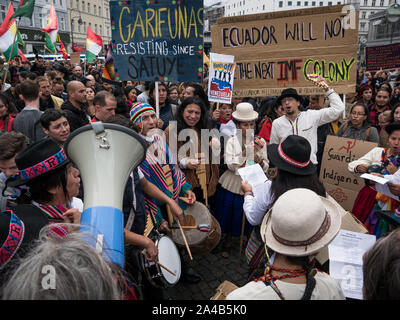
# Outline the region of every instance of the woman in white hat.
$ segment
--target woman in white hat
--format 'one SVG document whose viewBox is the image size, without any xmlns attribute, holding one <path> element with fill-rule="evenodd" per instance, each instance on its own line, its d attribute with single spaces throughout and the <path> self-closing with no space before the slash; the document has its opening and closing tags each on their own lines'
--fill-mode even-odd
<svg viewBox="0 0 400 320">
<path fill-rule="evenodd" d="M 345 298 L 338 282 L 327 274 L 312 268 L 313 258 L 336 237 L 341 225 L 341 216 L 337 205 L 330 200 L 320 196 L 308 189 L 298 188 L 287 191 L 279 198 L 264 218 L 261 227 L 261 234 L 266 246 L 275 252 L 269 261 L 263 276 L 233 291 L 227 296 L 227 300 L 341 300 Z"/>
<path fill-rule="evenodd" d="M 256 163 L 260 165 L 266 174 L 269 167 L 269 162 L 267 154 L 267 145 L 264 139 L 259 139 L 255 140 L 254 135 L 255 120 L 258 118 L 258 113 L 254 111 L 253 107 L 250 103 L 244 102 L 238 104 L 235 111 L 232 115 L 237 128 L 236 134 L 230 137 L 226 144 L 224 156 L 226 165 L 228 169 L 221 175 L 217 189 L 217 197 L 214 211 L 214 215 L 218 221 L 221 227 L 221 232 L 225 235 L 225 239 L 223 243 L 223 256 L 228 258 L 231 245 L 231 241 L 232 237 L 240 237 L 243 217 L 243 193 L 241 189 L 241 178 L 237 171 L 239 168 Z M 244 231 L 247 235 L 251 230 L 251 225 L 245 220 L 245 227 Z"/>
</svg>

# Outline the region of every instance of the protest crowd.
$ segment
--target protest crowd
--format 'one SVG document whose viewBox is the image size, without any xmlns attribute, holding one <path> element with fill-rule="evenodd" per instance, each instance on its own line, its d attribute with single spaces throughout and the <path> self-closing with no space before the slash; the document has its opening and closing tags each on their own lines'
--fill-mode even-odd
<svg viewBox="0 0 400 320">
<path fill-rule="evenodd" d="M 399 271 L 400 221 L 400 69 L 371 72 L 359 66 L 355 92 L 338 95 L 333 84 L 321 76 L 313 78 L 313 84 L 325 93 L 318 95 L 302 95 L 294 88 L 286 88 L 277 96 L 251 97 L 232 96 L 232 103 L 217 103 L 208 100 L 209 64 L 205 63 L 201 82 L 158 82 L 109 79 L 106 61 L 96 58 L 92 62 L 46 61 L 37 54 L 34 62 L 24 61 L 18 55 L 10 61 L 0 58 L 0 191 L 0 289 L 0 299 L 121 300 L 163 300 L 169 276 L 175 274 L 161 265 L 161 247 L 157 245 L 168 236 L 174 240 L 168 255 L 176 254 L 181 272 L 179 281 L 194 287 L 203 280 L 192 261 L 204 253 L 212 253 L 222 260 L 233 255 L 233 239 L 240 239 L 248 269 L 248 284 L 223 292 L 227 300 L 346 300 L 339 281 L 330 275 L 329 260 L 316 258 L 337 237 L 345 210 L 328 194 L 320 175 L 327 137 L 333 136 L 375 143 L 375 147 L 362 156 L 348 162 L 348 170 L 355 178 L 365 173 L 390 180 L 384 185 L 365 179 L 350 211 L 354 220 L 359 222 L 378 241 L 363 255 L 363 299 L 398 299 L 400 295 Z M 87 186 L 82 184 L 81 169 L 69 157 L 66 146 L 73 133 L 97 124 L 119 126 L 141 138 L 147 149 L 143 159 L 130 173 L 122 192 L 123 230 L 125 260 L 122 266 L 109 261 L 85 240 L 86 232 L 79 233 Z M 255 188 L 251 180 L 242 180 L 241 169 L 255 166 L 265 175 L 263 182 Z M 43 265 L 55 268 L 56 289 L 43 287 Z M 198 233 L 202 237 L 199 246 L 188 236 L 179 244 L 180 231 Z M 100 167 L 98 172 L 116 170 L 119 164 L 111 163 L 106 167 Z M 197 214 L 207 216 L 208 222 L 186 219 Z M 80 152 L 83 159 L 90 148 L 84 145 Z M 89 166 L 101 166 L 95 160 Z"/>
</svg>

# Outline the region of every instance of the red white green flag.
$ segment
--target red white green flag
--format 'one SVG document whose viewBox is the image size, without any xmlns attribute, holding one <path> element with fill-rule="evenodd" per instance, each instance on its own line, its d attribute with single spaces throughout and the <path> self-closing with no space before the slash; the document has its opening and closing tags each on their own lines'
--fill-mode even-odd
<svg viewBox="0 0 400 320">
<path fill-rule="evenodd" d="M 93 60 L 95 60 L 97 56 L 100 52 L 103 44 L 101 36 L 100 36 L 96 34 L 88 27 L 87 33 L 86 50 L 86 62 L 89 63 L 93 62 Z"/>
<path fill-rule="evenodd" d="M 56 43 L 57 41 L 58 29 L 58 25 L 56 13 L 52 2 L 51 4 L 48 22 L 47 26 L 41 30 L 45 33 L 45 47 L 50 53 L 55 54 L 57 53 Z"/>
<path fill-rule="evenodd" d="M 19 33 L 18 32 L 17 27 L 15 21 L 12 17 L 14 10 L 12 5 L 10 2 L 6 16 L 0 28 L 0 49 L 7 61 L 11 60 L 13 58 L 18 55 L 18 45 L 17 41 L 20 39 L 15 35 Z M 14 45 L 14 40 L 16 41 Z"/>
</svg>

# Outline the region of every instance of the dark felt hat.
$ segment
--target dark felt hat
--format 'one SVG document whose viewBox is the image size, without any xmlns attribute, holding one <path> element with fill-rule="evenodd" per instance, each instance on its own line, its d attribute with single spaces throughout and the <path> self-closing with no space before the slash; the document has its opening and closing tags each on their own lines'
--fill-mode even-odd
<svg viewBox="0 0 400 320">
<path fill-rule="evenodd" d="M 315 165 L 311 162 L 310 158 L 311 152 L 311 146 L 307 139 L 303 137 L 295 135 L 289 135 L 284 141 L 279 144 L 272 144 L 267 147 L 267 151 L 269 159 L 276 167 L 280 169 L 294 174 L 301 175 L 309 175 L 315 173 L 317 169 Z"/>
<path fill-rule="evenodd" d="M 53 170 L 61 167 L 69 163 L 69 161 L 63 149 L 51 138 L 45 138 L 34 143 L 18 154 L 15 159 L 16 164 L 19 170 L 18 175 L 9 178 L 7 181 L 7 186 L 19 186 L 27 183 L 38 177 L 43 175 Z"/>
<path fill-rule="evenodd" d="M 41 229 L 48 224 L 48 220 L 45 214 L 37 207 L 31 204 L 27 204 L 25 205 L 19 205 L 13 208 L 13 210 L 6 210 L 0 213 L 0 269 L 4 268 L 8 262 L 16 256 L 21 257 L 27 252 L 35 240 L 39 238 L 39 234 Z"/>
<path fill-rule="evenodd" d="M 278 105 L 280 105 L 282 100 L 287 97 L 292 97 L 294 98 L 301 103 L 302 101 L 302 97 L 299 95 L 298 94 L 296 89 L 292 88 L 288 88 L 288 89 L 283 90 L 281 94 L 278 98 L 277 101 Z"/>
</svg>

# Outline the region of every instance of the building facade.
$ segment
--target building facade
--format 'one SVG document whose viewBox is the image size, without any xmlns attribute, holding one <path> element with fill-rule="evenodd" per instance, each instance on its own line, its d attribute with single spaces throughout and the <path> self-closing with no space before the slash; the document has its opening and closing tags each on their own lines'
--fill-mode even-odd
<svg viewBox="0 0 400 320">
<path fill-rule="evenodd" d="M 33 14 L 31 19 L 25 17 L 21 18 L 19 30 L 25 43 L 25 47 L 20 47 L 23 53 L 30 53 L 47 54 L 44 48 L 44 33 L 40 30 L 47 25 L 51 2 L 50 0 L 36 0 Z M 67 14 L 66 0 L 54 0 L 53 4 L 55 9 L 58 21 L 59 33 L 61 40 L 66 47 L 70 42 L 70 32 Z M 10 1 L 4 0 L 0 0 L 0 23 L 3 21 L 7 12 Z M 14 0 L 16 1 L 11 1 L 15 10 L 18 8 L 20 0 Z"/>
<path fill-rule="evenodd" d="M 204 38 L 204 47 L 207 54 L 210 50 L 211 46 L 211 26 L 217 24 L 218 17 L 219 18 L 224 17 L 225 8 L 222 2 L 217 2 L 210 6 L 204 8 L 203 15 L 204 26 L 203 30 Z"/>
<path fill-rule="evenodd" d="M 359 35 L 362 36 L 367 37 L 369 24 L 368 19 L 370 15 L 386 9 L 391 0 L 311 0 L 271 0 L 267 1 L 261 0 L 228 0 L 225 4 L 225 16 L 232 16 L 252 14 L 267 12 L 272 12 L 288 10 L 302 9 L 316 7 L 337 5 L 344 4 L 352 4 L 359 12 Z"/>
<path fill-rule="evenodd" d="M 103 46 L 108 45 L 111 39 L 111 34 L 109 0 L 63 0 L 67 2 L 68 21 L 70 25 L 71 35 L 71 47 L 73 42 L 76 47 L 83 49 L 86 47 L 87 28 L 89 27 L 95 33 L 101 36 L 103 41 Z"/>
</svg>

